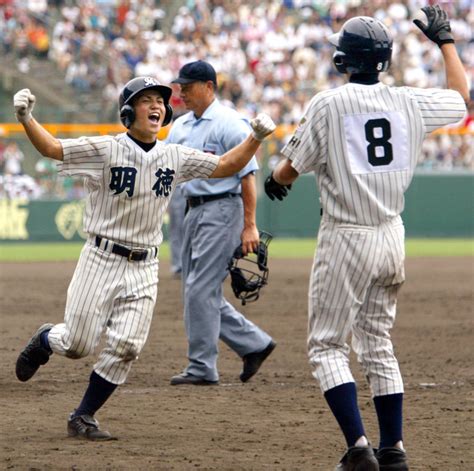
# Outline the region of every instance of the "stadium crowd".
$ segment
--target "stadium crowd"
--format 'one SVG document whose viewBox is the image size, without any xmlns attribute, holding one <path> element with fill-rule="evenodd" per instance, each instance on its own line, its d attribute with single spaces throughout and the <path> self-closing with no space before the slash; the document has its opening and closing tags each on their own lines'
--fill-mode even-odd
<svg viewBox="0 0 474 471">
<path fill-rule="evenodd" d="M 392 68 L 381 79 L 388 84 L 427 87 L 441 87 L 445 81 L 440 53 L 411 22 L 414 13 L 427 2 L 418 0 L 268 0 L 257 2 L 242 0 L 187 0 L 172 17 L 168 15 L 173 1 L 135 0 L 82 0 L 75 2 L 59 0 L 1 0 L 0 5 L 0 39 L 5 54 L 16 55 L 19 70 L 27 74 L 29 67 L 28 58 L 32 55 L 54 62 L 59 70 L 63 72 L 67 83 L 76 88 L 78 93 L 102 93 L 101 118 L 105 122 L 117 120 L 117 98 L 123 84 L 135 75 L 151 75 L 168 84 L 184 63 L 199 59 L 210 61 L 218 72 L 219 96 L 251 118 L 257 110 L 269 113 L 276 122 L 291 125 L 299 121 L 309 100 L 316 92 L 341 85 L 344 79 L 332 66 L 332 48 L 325 39 L 340 27 L 345 20 L 356 15 L 374 16 L 388 25 L 395 36 Z M 474 169 L 472 109 L 464 124 L 471 132 L 436 135 L 426 141 L 420 166 L 429 169 Z M 456 44 L 472 84 L 474 77 L 474 8 L 471 0 L 459 0 L 442 4 L 449 14 Z M 185 110 L 176 92 L 171 100 L 177 116 Z"/>
</svg>

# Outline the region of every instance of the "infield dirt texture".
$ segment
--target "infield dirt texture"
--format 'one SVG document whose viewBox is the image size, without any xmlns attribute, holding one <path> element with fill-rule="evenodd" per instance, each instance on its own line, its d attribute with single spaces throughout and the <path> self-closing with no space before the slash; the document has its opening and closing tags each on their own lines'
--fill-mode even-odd
<svg viewBox="0 0 474 471">
<path fill-rule="evenodd" d="M 95 443 L 66 438 L 66 418 L 83 394 L 95 357 L 74 361 L 56 356 L 28 383 L 17 382 L 14 371 L 16 357 L 34 331 L 42 322 L 62 322 L 67 287 L 76 263 L 0 263 L 2 308 L 1 319 L 1 346 L 0 408 L 1 423 L 0 468 L 18 470 L 295 470 L 331 471 L 345 449 L 343 438 L 311 374 L 306 355 L 307 289 L 311 260 L 271 260 L 270 265 L 270 285 L 263 290 L 261 299 L 242 308 L 247 316 L 275 337 L 278 346 L 257 375 L 245 385 L 238 381 L 241 360 L 221 342 L 219 364 L 221 384 L 217 387 L 171 387 L 168 380 L 186 365 L 186 345 L 180 296 L 180 282 L 170 279 L 168 263 L 162 263 L 158 299 L 149 339 L 128 380 L 97 415 L 98 420 L 120 440 L 111 442 Z M 413 470 L 474 470 L 473 444 L 474 440 L 474 388 L 473 307 L 474 261 L 473 257 L 455 258 L 409 258 L 406 265 L 407 281 L 400 294 L 398 316 L 393 337 L 406 386 L 405 407 L 405 442 Z M 377 445 L 377 426 L 368 388 L 354 359 L 354 368 L 359 387 L 359 399 L 369 438 Z"/>
</svg>

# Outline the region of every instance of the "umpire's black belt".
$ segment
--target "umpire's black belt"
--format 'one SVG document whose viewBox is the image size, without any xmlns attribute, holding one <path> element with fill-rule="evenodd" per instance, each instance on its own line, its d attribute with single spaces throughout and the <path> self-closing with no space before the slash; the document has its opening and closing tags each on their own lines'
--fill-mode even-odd
<svg viewBox="0 0 474 471">
<path fill-rule="evenodd" d="M 99 236 L 95 236 L 95 245 L 101 248 L 106 251 L 122 256 L 126 258 L 130 261 L 142 261 L 155 258 L 157 255 L 158 249 L 155 247 L 148 249 L 131 249 L 111 241 L 105 239 Z"/>
<path fill-rule="evenodd" d="M 188 207 L 193 208 L 201 205 L 208 202 L 221 199 L 228 198 L 240 197 L 240 194 L 226 192 L 226 193 L 207 195 L 187 197 L 187 203 Z"/>
</svg>

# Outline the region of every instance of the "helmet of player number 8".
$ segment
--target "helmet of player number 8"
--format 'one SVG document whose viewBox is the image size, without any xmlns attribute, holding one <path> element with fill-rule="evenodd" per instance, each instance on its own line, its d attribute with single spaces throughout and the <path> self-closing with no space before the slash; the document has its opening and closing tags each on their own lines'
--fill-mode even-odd
<svg viewBox="0 0 474 471">
<path fill-rule="evenodd" d="M 340 73 L 375 73 L 387 71 L 390 66 L 392 51 L 393 39 L 390 32 L 384 24 L 377 20 L 370 17 L 360 16 L 352 18 L 345 22 L 339 32 L 330 36 L 329 41 L 332 45 L 336 46 L 337 50 L 333 55 L 333 61 L 336 68 Z"/>
<path fill-rule="evenodd" d="M 260 231 L 260 240 L 256 252 L 248 254 L 245 257 L 242 252 L 242 245 L 238 246 L 228 264 L 228 269 L 230 273 L 232 290 L 237 298 L 241 300 L 243 306 L 248 302 L 256 301 L 259 297 L 260 289 L 267 284 L 269 270 L 267 266 L 268 258 L 268 245 L 272 239 L 272 235 L 264 231 Z"/>
<path fill-rule="evenodd" d="M 122 90 L 119 97 L 119 103 L 120 119 L 122 123 L 127 129 L 130 128 L 135 119 L 135 113 L 132 102 L 135 97 L 141 92 L 148 89 L 154 89 L 158 91 L 164 100 L 166 111 L 163 126 L 165 126 L 171 122 L 173 114 L 173 111 L 169 103 L 172 93 L 172 89 L 165 85 L 160 84 L 154 77 L 138 77 L 129 81 Z"/>
</svg>

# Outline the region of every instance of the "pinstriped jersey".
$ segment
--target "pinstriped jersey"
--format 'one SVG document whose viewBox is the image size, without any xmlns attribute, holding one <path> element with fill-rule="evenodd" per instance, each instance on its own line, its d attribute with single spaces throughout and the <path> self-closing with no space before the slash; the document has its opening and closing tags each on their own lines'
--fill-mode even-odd
<svg viewBox="0 0 474 471">
<path fill-rule="evenodd" d="M 146 152 L 124 133 L 116 136 L 102 136 L 60 140 L 63 148 L 63 161 L 59 166 L 60 174 L 70 176 L 84 176 L 87 193 L 84 217 L 84 232 L 93 235 L 98 235 L 126 246 L 146 248 L 160 245 L 163 239 L 162 232 L 163 218 L 172 194 L 177 184 L 193 178 L 208 178 L 217 166 L 219 157 L 179 145 L 165 144 L 158 141 L 150 151 Z"/>
<path fill-rule="evenodd" d="M 378 225 L 401 213 L 404 207 L 404 193 L 412 179 L 425 135 L 434 130 L 462 119 L 466 110 L 465 104 L 460 94 L 454 90 L 424 89 L 405 87 L 389 87 L 383 84 L 367 85 L 349 83 L 344 86 L 315 95 L 290 141 L 282 150 L 283 155 L 290 159 L 297 173 L 315 172 L 321 197 L 321 204 L 325 213 L 339 221 L 363 225 Z"/>
</svg>

